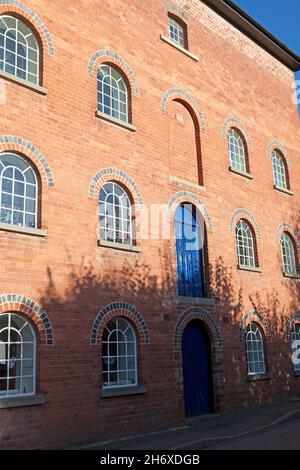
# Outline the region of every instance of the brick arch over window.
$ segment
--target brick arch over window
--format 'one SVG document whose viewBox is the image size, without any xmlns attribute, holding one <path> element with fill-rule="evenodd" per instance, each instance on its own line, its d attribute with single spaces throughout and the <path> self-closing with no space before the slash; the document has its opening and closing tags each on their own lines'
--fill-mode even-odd
<svg viewBox="0 0 300 470">
<path fill-rule="evenodd" d="M 34 10 L 33 10 L 28 6 L 18 0 L 0 0 L 0 15 L 4 14 L 2 13 L 12 14 L 16 13 L 22 16 L 30 23 L 31 23 L 36 30 L 43 44 L 43 49 L 48 51 L 49 54 L 53 56 L 55 53 L 55 49 L 53 43 L 52 36 L 44 23 Z"/>
<path fill-rule="evenodd" d="M 283 233 L 286 232 L 290 235 L 295 242 L 297 246 L 297 248 L 300 248 L 300 238 L 298 234 L 295 231 L 291 224 L 287 223 L 282 223 L 280 224 L 279 224 L 276 231 L 275 240 L 278 245 L 281 241 L 281 238 Z"/>
<path fill-rule="evenodd" d="M 2 313 L 11 312 L 22 313 L 30 318 L 33 322 L 39 332 L 41 341 L 48 345 L 54 344 L 53 329 L 50 321 L 44 309 L 33 300 L 25 296 L 16 294 L 2 294 L 0 297 L 0 316 Z"/>
<path fill-rule="evenodd" d="M 141 338 L 143 338 L 144 344 L 150 344 L 150 338 L 148 328 L 146 323 L 144 319 L 136 307 L 125 302 L 113 302 L 105 307 L 105 308 L 98 313 L 94 321 L 91 332 L 90 341 L 92 345 L 101 344 L 103 332 L 106 325 L 110 320 L 117 316 L 126 318 L 134 324 L 138 333 Z"/>
<path fill-rule="evenodd" d="M 0 135 L 0 153 L 7 151 L 8 152 L 20 152 L 31 160 L 36 166 L 39 171 L 42 180 L 49 186 L 54 186 L 54 181 L 52 172 L 45 157 L 34 145 L 18 136 L 6 135 Z"/>
<path fill-rule="evenodd" d="M 212 230 L 212 223 L 211 218 L 207 209 L 205 205 L 202 201 L 198 195 L 188 191 L 182 191 L 176 193 L 171 199 L 168 206 L 168 216 L 170 219 L 173 215 L 178 205 L 182 203 L 187 202 L 195 205 L 200 212 L 203 216 L 209 229 Z"/>
<path fill-rule="evenodd" d="M 295 324 L 300 324 L 300 313 L 295 313 L 291 318 L 287 320 L 286 331 L 286 339 L 289 343 L 291 341 L 293 330 Z"/>
<path fill-rule="evenodd" d="M 105 182 L 114 180 L 121 183 L 132 192 L 134 198 L 134 202 L 141 212 L 144 208 L 144 204 L 142 196 L 140 191 L 137 185 L 134 180 L 123 171 L 115 168 L 104 168 L 97 173 L 93 178 L 90 184 L 88 191 L 88 197 L 91 198 L 98 197 L 99 192 L 102 186 Z"/>
<path fill-rule="evenodd" d="M 93 53 L 89 60 L 88 67 L 88 74 L 92 76 L 96 64 L 99 65 L 102 63 L 108 62 L 117 65 L 123 72 L 127 78 L 131 86 L 134 91 L 136 96 L 139 97 L 140 93 L 136 78 L 131 68 L 128 63 L 123 60 L 119 55 L 112 51 L 102 49 Z"/>
<path fill-rule="evenodd" d="M 164 3 L 164 5 L 169 11 L 181 16 L 184 21 L 188 22 L 188 17 L 185 12 L 184 9 L 168 1 Z"/>
<path fill-rule="evenodd" d="M 262 238 L 261 232 L 254 216 L 248 211 L 244 209 L 237 209 L 233 214 L 230 220 L 230 233 L 234 233 L 235 226 L 239 219 L 244 219 L 250 223 L 255 231 L 255 234 L 260 241 Z"/>
<path fill-rule="evenodd" d="M 270 327 L 264 317 L 259 312 L 253 311 L 249 311 L 251 312 L 246 313 L 241 320 L 239 326 L 239 331 L 240 341 L 243 342 L 245 337 L 246 329 L 249 323 L 252 322 L 256 323 L 261 327 L 266 339 L 270 342 L 271 342 L 272 338 Z"/>
<path fill-rule="evenodd" d="M 244 139 L 247 146 L 248 151 L 252 149 L 252 141 L 250 137 L 247 129 L 241 122 L 234 118 L 229 118 L 225 120 L 225 121 L 222 128 L 222 137 L 227 140 L 228 136 L 228 132 L 230 128 L 236 128 L 242 135 Z"/>
<path fill-rule="evenodd" d="M 283 157 L 288 171 L 290 171 L 292 164 L 291 160 L 283 144 L 279 142 L 274 140 L 268 144 L 267 151 L 267 156 L 268 160 L 272 161 L 272 157 L 273 151 L 277 149 L 282 155 Z"/>
<path fill-rule="evenodd" d="M 190 307 L 182 313 L 179 317 L 175 326 L 173 340 L 174 351 L 181 351 L 182 338 L 183 332 L 188 323 L 193 320 L 198 320 L 203 322 L 207 327 L 212 338 L 214 347 L 221 348 L 222 344 L 221 334 L 219 329 L 214 319 L 210 313 L 206 310 L 202 308 L 196 307 Z"/>
<path fill-rule="evenodd" d="M 206 130 L 206 126 L 205 121 L 203 114 L 198 105 L 192 96 L 187 93 L 186 91 L 179 88 L 171 88 L 163 95 L 161 108 L 164 113 L 167 109 L 167 103 L 169 99 L 180 101 L 182 103 L 187 102 L 189 106 L 190 106 L 198 121 L 199 126 L 203 132 Z"/>
</svg>

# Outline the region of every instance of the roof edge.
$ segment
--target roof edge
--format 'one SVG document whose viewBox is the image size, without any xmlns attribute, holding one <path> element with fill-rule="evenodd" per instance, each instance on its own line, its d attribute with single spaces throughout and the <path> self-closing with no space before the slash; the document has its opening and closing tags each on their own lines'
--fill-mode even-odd
<svg viewBox="0 0 300 470">
<path fill-rule="evenodd" d="M 212 9 L 260 46 L 287 67 L 294 72 L 300 70 L 300 57 L 290 49 L 282 42 L 249 15 L 232 1 L 230 0 L 200 0 Z"/>
</svg>

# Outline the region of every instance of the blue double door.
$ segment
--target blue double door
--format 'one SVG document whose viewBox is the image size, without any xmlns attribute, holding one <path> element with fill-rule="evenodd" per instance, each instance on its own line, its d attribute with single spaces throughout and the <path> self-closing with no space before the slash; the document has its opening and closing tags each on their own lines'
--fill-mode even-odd
<svg viewBox="0 0 300 470">
<path fill-rule="evenodd" d="M 198 320 L 192 320 L 186 327 L 183 333 L 182 342 L 183 373 L 184 383 L 185 412 L 187 417 L 197 416 L 214 412 L 213 382 L 212 381 L 211 354 L 210 339 L 203 325 Z"/>
</svg>

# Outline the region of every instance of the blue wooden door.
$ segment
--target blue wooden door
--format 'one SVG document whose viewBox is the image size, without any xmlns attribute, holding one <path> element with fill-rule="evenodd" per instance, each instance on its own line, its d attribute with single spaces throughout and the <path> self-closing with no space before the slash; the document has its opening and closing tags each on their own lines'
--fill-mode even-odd
<svg viewBox="0 0 300 470">
<path fill-rule="evenodd" d="M 184 204 L 177 207 L 175 214 L 174 223 L 176 246 L 177 275 L 178 291 L 178 295 L 182 296 L 197 297 L 204 297 L 203 266 L 203 249 L 200 242 L 200 234 L 194 211 L 194 207 L 190 205 Z"/>
<path fill-rule="evenodd" d="M 183 334 L 182 343 L 183 370 L 184 382 L 185 411 L 187 417 L 198 416 L 204 414 L 212 413 L 214 410 L 213 387 L 212 383 L 210 343 L 209 338 L 205 330 L 202 326 L 200 322 L 192 321 L 186 327 Z"/>
</svg>

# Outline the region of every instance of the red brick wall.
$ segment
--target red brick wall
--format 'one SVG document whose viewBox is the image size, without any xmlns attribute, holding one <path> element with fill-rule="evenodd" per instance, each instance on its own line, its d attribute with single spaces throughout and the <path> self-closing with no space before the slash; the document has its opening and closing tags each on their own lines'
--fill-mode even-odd
<svg viewBox="0 0 300 470">
<path fill-rule="evenodd" d="M 89 185 L 96 173 L 107 167 L 119 168 L 132 178 L 140 190 L 145 206 L 168 203 L 176 192 L 188 191 L 200 198 L 208 212 L 212 227 L 208 229 L 208 252 L 211 269 L 211 293 L 219 299 L 215 306 L 203 306 L 213 318 L 221 332 L 223 347 L 213 351 L 213 370 L 216 405 L 219 410 L 299 394 L 299 378 L 294 378 L 290 356 L 290 345 L 285 339 L 286 320 L 299 310 L 299 282 L 282 276 L 279 244 L 275 237 L 279 224 L 289 223 L 297 230 L 300 174 L 298 162 L 299 120 L 296 107 L 291 100 L 293 77 L 291 72 L 199 1 L 173 0 L 173 4 L 183 8 L 188 19 L 189 50 L 200 58 L 196 62 L 160 39 L 160 34 L 167 34 L 167 7 L 160 0 L 79 0 L 72 2 L 26 0 L 26 4 L 38 14 L 52 36 L 55 52 L 50 56 L 43 33 L 43 86 L 49 90 L 46 96 L 8 81 L 3 81 L 7 100 L 1 106 L 0 134 L 18 136 L 34 144 L 45 157 L 53 174 L 54 186 L 47 186 L 46 179 L 42 177 L 41 202 L 41 228 L 49 230 L 45 238 L 6 232 L 0 232 L 1 276 L 1 294 L 16 293 L 31 298 L 45 310 L 53 328 L 54 345 L 39 344 L 37 388 L 46 396 L 46 405 L 0 410 L 0 448 L 48 447 L 95 439 L 101 440 L 180 424 L 184 420 L 181 362 L 181 354 L 173 349 L 173 332 L 182 312 L 193 305 L 176 304 L 176 280 L 174 241 L 137 240 L 142 250 L 140 254 L 123 252 L 97 246 L 97 196 L 88 198 Z M 139 339 L 139 359 L 140 381 L 147 386 L 147 393 L 138 397 L 100 398 L 101 372 L 101 345 L 90 346 L 90 334 L 96 314 L 113 301 L 122 301 L 135 305 L 146 321 L 150 336 L 150 345 Z M 132 132 L 96 118 L 96 71 L 101 59 L 96 60 L 93 75 L 88 75 L 88 62 L 93 53 L 102 49 L 115 52 L 131 67 L 138 85 L 140 97 L 132 91 L 132 122 L 138 131 Z M 244 346 L 239 337 L 240 322 L 245 313 L 257 309 L 269 324 L 273 341 L 266 344 L 271 380 L 247 383 Z M 237 271 L 234 231 L 230 227 L 231 216 L 239 208 L 250 211 L 262 234 L 257 240 L 261 273 Z M 197 183 L 192 123 L 187 111 L 169 97 L 163 113 L 162 97 L 172 87 L 183 89 L 202 112 L 205 122 L 200 138 L 204 190 L 171 181 L 170 174 Z M 238 120 L 246 130 L 252 145 L 249 149 L 250 168 L 253 180 L 228 172 L 227 140 L 221 135 L 224 124 L 229 117 Z M 289 155 L 292 196 L 274 190 L 271 163 L 266 149 L 271 141 L 281 142 Z M 171 150 L 182 142 L 184 156 L 191 152 L 191 164 L 179 160 L 180 154 Z M 179 106 L 187 124 L 182 130 L 173 120 Z M 0 6 L 0 12 L 14 11 L 14 7 Z"/>
</svg>

